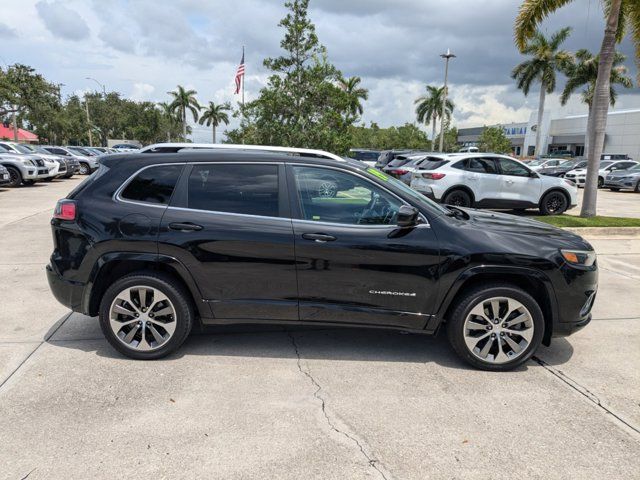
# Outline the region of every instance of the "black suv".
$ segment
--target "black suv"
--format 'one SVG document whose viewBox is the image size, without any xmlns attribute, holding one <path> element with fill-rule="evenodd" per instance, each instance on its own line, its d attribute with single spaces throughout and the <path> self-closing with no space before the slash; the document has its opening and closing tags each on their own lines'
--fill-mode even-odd
<svg viewBox="0 0 640 480">
<path fill-rule="evenodd" d="M 589 323 L 597 286 L 597 268 L 593 248 L 578 236 L 538 222 L 508 215 L 437 205 L 386 174 L 355 161 L 251 151 L 211 150 L 113 155 L 101 159 L 100 169 L 57 204 L 52 223 L 54 249 L 47 271 L 50 287 L 58 300 L 75 311 L 98 317 L 106 338 L 121 353 L 140 360 L 166 356 L 182 344 L 194 324 L 264 323 L 380 327 L 433 335 L 444 323 L 455 352 L 475 367 L 506 371 L 528 360 L 541 342 L 548 345 L 552 336 L 567 335 Z"/>
</svg>

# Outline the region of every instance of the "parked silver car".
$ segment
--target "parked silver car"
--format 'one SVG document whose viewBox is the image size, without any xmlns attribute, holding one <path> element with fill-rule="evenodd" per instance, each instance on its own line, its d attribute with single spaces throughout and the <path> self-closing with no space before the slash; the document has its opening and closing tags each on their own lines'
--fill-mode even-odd
<svg viewBox="0 0 640 480">
<path fill-rule="evenodd" d="M 33 160 L 42 160 L 49 172 L 49 176 L 41 179 L 45 181 L 49 181 L 58 176 L 59 176 L 61 164 L 54 158 L 47 155 L 43 155 L 33 152 L 22 144 L 8 141 L 1 141 L 0 146 L 10 152 L 18 155 L 25 156 Z"/>
<path fill-rule="evenodd" d="M 4 166 L 8 171 L 11 180 L 5 186 L 12 187 L 17 187 L 21 185 L 32 185 L 35 181 L 45 179 L 50 177 L 50 173 L 43 159 L 32 158 L 32 156 L 15 154 L 0 146 L 0 165 Z"/>
<path fill-rule="evenodd" d="M 73 157 L 80 163 L 79 173 L 83 175 L 88 175 L 98 168 L 99 164 L 96 156 L 84 155 L 76 152 L 67 147 L 53 146 L 43 146 L 44 149 L 50 153 L 67 157 Z"/>
<path fill-rule="evenodd" d="M 608 188 L 613 191 L 626 190 L 633 190 L 636 192 L 640 192 L 640 164 L 626 170 L 618 170 L 607 174 L 604 181 L 604 188 Z"/>
</svg>

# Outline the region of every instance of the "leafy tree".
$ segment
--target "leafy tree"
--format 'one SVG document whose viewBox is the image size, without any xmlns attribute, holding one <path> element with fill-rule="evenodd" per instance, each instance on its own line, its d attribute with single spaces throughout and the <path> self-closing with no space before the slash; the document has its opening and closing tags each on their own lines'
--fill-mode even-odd
<svg viewBox="0 0 640 480">
<path fill-rule="evenodd" d="M 186 113 L 188 109 L 193 115 L 194 122 L 198 121 L 199 112 L 201 108 L 195 96 L 198 93 L 194 90 L 186 90 L 183 86 L 178 85 L 175 91 L 166 92 L 174 98 L 170 104 L 171 112 L 179 112 L 179 118 L 181 119 L 183 131 L 183 137 L 186 141 L 187 133 L 187 117 Z"/>
<path fill-rule="evenodd" d="M 228 103 L 216 105 L 214 102 L 210 101 L 208 106 L 203 112 L 199 122 L 202 126 L 205 122 L 207 127 L 212 126 L 212 140 L 215 145 L 216 142 L 216 129 L 221 123 L 228 124 L 229 122 L 229 117 L 227 113 L 231 108 Z"/>
<path fill-rule="evenodd" d="M 408 123 L 402 126 L 386 128 L 380 128 L 377 124 L 372 122 L 369 127 L 363 126 L 351 126 L 349 130 L 351 137 L 351 145 L 355 147 L 368 148 L 383 150 L 388 149 L 403 149 L 401 148 L 427 150 L 431 150 L 431 143 L 427 138 L 426 134 L 415 125 Z"/>
<path fill-rule="evenodd" d="M 583 217 L 596 216 L 597 188 L 597 180 L 601 154 L 603 150 L 610 97 L 610 77 L 615 57 L 615 44 L 621 42 L 629 29 L 636 51 L 636 61 L 640 66 L 640 2 L 636 0 L 607 0 L 603 2 L 606 25 L 599 55 L 598 72 L 592 103 L 592 112 L 588 124 L 589 145 L 587 175 L 581 213 Z M 539 24 L 551 13 L 571 2 L 573 0 L 523 0 L 515 24 L 515 36 L 516 44 L 521 51 L 525 48 L 529 39 L 533 36 Z"/>
<path fill-rule="evenodd" d="M 42 119 L 45 113 L 50 113 L 58 107 L 60 102 L 58 97 L 59 87 L 49 82 L 32 68 L 21 64 L 10 65 L 6 70 L 0 68 L 0 116 L 5 117 L 9 113 L 15 116 L 15 127 L 14 140 L 17 140 L 17 129 L 28 116 L 32 116 L 31 120 Z"/>
<path fill-rule="evenodd" d="M 510 140 L 507 137 L 502 127 L 495 126 L 490 127 L 485 127 L 479 138 L 479 151 L 503 154 L 511 153 L 512 149 Z"/>
<path fill-rule="evenodd" d="M 584 48 L 575 52 L 576 62 L 571 64 L 566 70 L 567 82 L 560 98 L 561 104 L 565 105 L 572 94 L 581 87 L 585 87 L 581 93 L 582 102 L 588 105 L 589 114 L 588 117 L 591 118 L 593 98 L 597 79 L 599 64 L 599 57 L 594 55 Z M 610 106 L 615 106 L 617 95 L 615 85 L 620 85 L 626 88 L 633 88 L 633 83 L 631 77 L 627 75 L 628 70 L 623 64 L 626 59 L 626 56 L 616 51 L 610 77 Z M 585 136 L 585 155 L 588 155 L 589 136 Z"/>
<path fill-rule="evenodd" d="M 180 119 L 172 109 L 170 104 L 166 102 L 157 103 L 157 106 L 161 114 L 162 124 L 161 128 L 164 136 L 166 133 L 166 141 L 170 142 L 174 139 L 180 138 L 181 134 L 181 125 L 182 123 Z"/>
<path fill-rule="evenodd" d="M 545 96 L 554 92 L 556 85 L 556 72 L 566 69 L 572 60 L 571 53 L 558 49 L 570 34 L 572 28 L 566 27 L 553 34 L 548 40 L 540 30 L 536 30 L 521 50 L 523 54 L 530 55 L 531 58 L 517 65 L 512 72 L 512 78 L 516 79 L 518 88 L 527 96 L 534 81 L 540 83 L 540 88 L 535 146 L 535 155 L 541 155 L 541 126 L 544 112 Z"/>
<path fill-rule="evenodd" d="M 292 0 L 284 4 L 290 10 L 278 25 L 286 31 L 280 45 L 284 51 L 280 57 L 266 59 L 263 64 L 273 73 L 255 101 L 248 103 L 240 109 L 241 123 L 239 128 L 227 133 L 227 141 L 325 149 L 339 153 L 346 153 L 350 145 L 348 127 L 353 123 L 352 112 L 352 98 L 337 85 L 342 74 L 328 61 L 325 48 L 319 43 L 314 26 L 307 14 L 309 0 Z"/>
<path fill-rule="evenodd" d="M 339 87 L 348 95 L 349 100 L 349 113 L 354 121 L 362 115 L 363 111 L 361 100 L 368 100 L 368 90 L 360 87 L 361 78 L 357 76 L 348 78 L 340 78 L 338 82 Z"/>
<path fill-rule="evenodd" d="M 426 85 L 427 94 L 415 100 L 416 108 L 416 114 L 418 122 L 426 124 L 432 122 L 432 133 L 431 137 L 432 141 L 436 138 L 436 122 L 442 115 L 442 111 L 444 91 L 444 87 L 439 87 Z M 453 100 L 447 99 L 445 107 L 445 114 L 450 121 L 454 106 Z"/>
<path fill-rule="evenodd" d="M 455 127 L 450 127 L 447 123 L 445 126 L 443 145 L 443 152 L 447 152 L 450 153 L 459 151 L 458 138 L 458 129 Z M 439 143 L 440 134 L 434 141 L 434 145 Z"/>
</svg>

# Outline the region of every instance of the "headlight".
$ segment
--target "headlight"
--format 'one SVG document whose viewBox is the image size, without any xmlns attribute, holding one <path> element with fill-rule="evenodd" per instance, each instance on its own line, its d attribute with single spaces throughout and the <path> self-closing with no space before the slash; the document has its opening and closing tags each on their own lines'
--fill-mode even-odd
<svg viewBox="0 0 640 480">
<path fill-rule="evenodd" d="M 27 159 L 23 159 L 22 162 L 24 165 L 29 166 L 35 166 L 35 163 L 31 160 Z"/>
<path fill-rule="evenodd" d="M 588 267 L 593 265 L 596 260 L 596 254 L 594 251 L 572 250 L 560 250 L 563 257 L 567 262 L 574 265 L 578 265 Z"/>
</svg>

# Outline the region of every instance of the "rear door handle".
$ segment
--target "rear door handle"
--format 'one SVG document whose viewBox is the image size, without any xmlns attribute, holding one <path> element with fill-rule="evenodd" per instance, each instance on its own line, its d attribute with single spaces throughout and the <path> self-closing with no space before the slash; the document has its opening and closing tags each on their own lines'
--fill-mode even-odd
<svg viewBox="0 0 640 480">
<path fill-rule="evenodd" d="M 182 223 L 179 222 L 175 223 L 170 223 L 168 227 L 172 230 L 183 231 L 199 231 L 203 229 L 203 226 L 188 222 Z"/>
<path fill-rule="evenodd" d="M 334 241 L 337 239 L 334 236 L 320 233 L 304 233 L 306 234 L 302 234 L 302 238 L 308 240 L 310 240 L 323 243 L 324 242 Z"/>
</svg>

